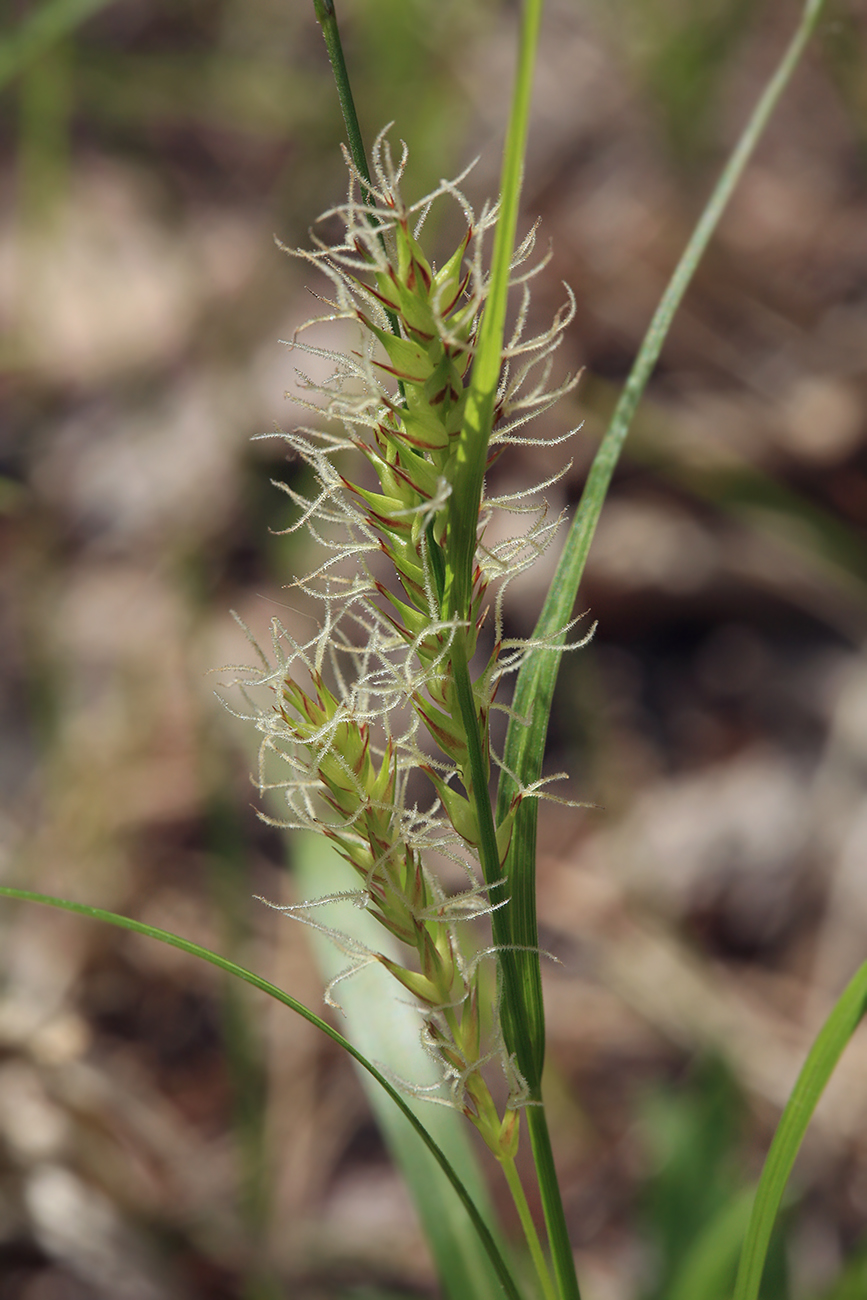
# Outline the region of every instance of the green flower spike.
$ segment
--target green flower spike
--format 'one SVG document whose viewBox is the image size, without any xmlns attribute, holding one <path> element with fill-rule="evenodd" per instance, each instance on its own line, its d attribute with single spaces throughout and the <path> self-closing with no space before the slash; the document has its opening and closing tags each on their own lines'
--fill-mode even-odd
<svg viewBox="0 0 867 1300">
<path fill-rule="evenodd" d="M 494 605 L 487 660 L 472 685 L 486 765 L 491 763 L 489 722 L 501 676 L 518 668 L 529 645 L 504 641 L 501 612 L 504 587 L 544 551 L 560 520 L 550 519 L 540 492 L 558 477 L 524 493 L 481 502 L 479 537 L 498 509 L 525 516 L 528 528 L 477 550 L 465 620 L 447 616 L 444 595 L 450 579 L 449 516 L 475 339 L 487 292 L 483 245 L 498 216 L 489 206 L 477 216 L 454 183 L 445 181 L 422 202 L 407 208 L 399 192 L 407 150 L 395 166 L 384 132 L 373 147 L 374 186 L 364 188 L 351 165 L 348 201 L 325 215 L 343 222 L 344 241 L 296 253 L 331 280 L 330 313 L 319 320 L 352 320 L 360 332 L 358 349 L 333 354 L 296 337 L 294 351 L 330 361 L 332 377 L 318 386 L 299 373 L 300 403 L 316 411 L 322 425 L 281 435 L 313 471 L 318 485 L 311 497 L 280 483 L 300 512 L 287 531 L 306 528 L 325 553 L 319 565 L 296 582 L 321 608 L 319 632 L 302 646 L 275 620 L 272 636 L 273 661 L 243 681 L 246 690 L 266 686 L 277 694 L 277 707 L 250 707 L 261 735 L 259 786 L 283 791 L 288 811 L 282 825 L 316 830 L 329 838 L 356 874 L 356 897 L 408 950 L 404 963 L 359 948 L 343 936 L 335 936 L 355 965 L 379 961 L 418 1002 L 424 1040 L 442 1067 L 441 1099 L 465 1111 L 499 1159 L 511 1161 L 518 1139 L 518 1111 L 526 1089 L 505 1051 L 499 1023 L 482 1030 L 479 983 L 486 953 L 473 958 L 463 922 L 492 910 L 478 870 L 479 833 L 465 727 L 454 683 L 452 652 L 459 631 L 470 661 L 482 645 L 488 604 Z M 570 386 L 548 389 L 551 358 L 573 313 L 572 298 L 545 334 L 525 341 L 534 232 L 516 254 L 512 274 L 522 296 L 518 319 L 504 353 L 490 458 L 521 438 L 520 427 Z M 439 270 L 420 246 L 421 228 L 432 202 L 446 196 L 460 204 L 467 232 Z M 457 861 L 467 874 L 467 888 L 456 895 L 448 894 L 425 865 L 432 851 Z M 434 802 L 425 811 L 407 801 L 407 783 L 416 769 L 428 774 Z M 506 1077 L 510 1102 L 501 1115 L 482 1072 L 498 1060 Z M 505 860 L 517 804 L 535 790 L 519 792 L 496 832 L 500 861 Z M 369 480 L 352 481 L 349 452 L 361 452 Z M 287 910 L 314 924 L 314 903 Z"/>
</svg>

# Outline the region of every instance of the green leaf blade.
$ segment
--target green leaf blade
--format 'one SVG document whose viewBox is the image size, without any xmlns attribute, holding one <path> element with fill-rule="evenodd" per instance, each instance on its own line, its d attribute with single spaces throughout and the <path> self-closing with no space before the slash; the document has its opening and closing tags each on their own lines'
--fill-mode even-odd
<svg viewBox="0 0 867 1300">
<path fill-rule="evenodd" d="M 460 1199 L 487 1254 L 505 1295 L 511 1300 L 524 1300 L 496 1241 L 477 1208 L 471 1194 L 443 1151 L 397 1090 L 366 1056 L 333 1027 L 292 996 L 255 973 L 220 955 L 176 934 L 107 910 L 36 892 L 0 885 L 0 896 L 47 906 L 143 935 L 190 954 L 247 983 L 285 1005 L 320 1030 L 346 1051 L 379 1085 L 395 1104 L 439 1166 Z"/>
<path fill-rule="evenodd" d="M 817 1104 L 845 1048 L 867 1011 L 867 962 L 857 972 L 839 999 L 814 1042 L 780 1120 L 759 1181 L 740 1262 L 733 1300 L 757 1300 L 772 1231 L 790 1173 Z"/>
</svg>

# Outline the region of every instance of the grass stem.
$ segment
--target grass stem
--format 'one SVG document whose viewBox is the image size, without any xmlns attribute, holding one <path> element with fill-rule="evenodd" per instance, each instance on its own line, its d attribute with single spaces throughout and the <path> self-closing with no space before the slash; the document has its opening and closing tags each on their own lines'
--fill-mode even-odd
<svg viewBox="0 0 867 1300">
<path fill-rule="evenodd" d="M 558 1300 L 558 1294 L 549 1270 L 541 1243 L 531 1214 L 522 1183 L 518 1174 L 514 1159 L 501 1161 L 504 1174 L 515 1204 L 545 1300 Z"/>
<path fill-rule="evenodd" d="M 548 1236 L 549 1244 L 560 1300 L 581 1300 L 570 1239 L 566 1222 L 559 1181 L 557 1176 L 544 1106 L 540 1104 L 527 1107 L 525 1111 Z"/>
<path fill-rule="evenodd" d="M 347 132 L 349 150 L 354 165 L 360 176 L 370 184 L 371 180 L 368 161 L 343 51 L 333 0 L 313 0 L 315 14 L 322 30 Z M 369 191 L 365 198 L 369 202 Z"/>
</svg>

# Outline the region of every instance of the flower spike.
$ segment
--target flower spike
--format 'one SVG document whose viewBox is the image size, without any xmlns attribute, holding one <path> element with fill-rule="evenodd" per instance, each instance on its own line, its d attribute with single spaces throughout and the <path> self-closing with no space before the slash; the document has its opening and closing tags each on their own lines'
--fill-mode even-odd
<svg viewBox="0 0 867 1300">
<path fill-rule="evenodd" d="M 320 605 L 319 631 L 301 644 L 275 619 L 272 628 L 272 657 L 239 680 L 246 696 L 261 686 L 272 692 L 269 705 L 251 710 L 261 734 L 258 788 L 283 791 L 286 827 L 314 829 L 328 838 L 356 875 L 356 887 L 345 896 L 364 905 L 409 952 L 402 962 L 334 936 L 352 961 L 347 975 L 372 961 L 380 962 L 418 1002 L 425 1044 L 441 1064 L 443 1085 L 436 1098 L 465 1111 L 499 1159 L 511 1160 L 518 1138 L 518 1111 L 527 1091 L 506 1053 L 497 1014 L 491 1027 L 480 1014 L 485 953 L 467 958 L 465 921 L 507 903 L 500 890 L 493 900 L 479 878 L 479 832 L 465 722 L 457 695 L 451 658 L 459 632 L 469 661 L 484 642 L 487 605 L 493 604 L 493 640 L 472 687 L 486 764 L 491 764 L 489 720 L 500 679 L 520 664 L 524 643 L 503 641 L 502 594 L 509 581 L 545 551 L 559 522 L 533 491 L 482 500 L 468 609 L 455 616 L 443 604 L 449 580 L 449 521 L 475 341 L 488 290 L 484 245 L 499 216 L 495 205 L 476 213 L 459 189 L 465 174 L 409 206 L 400 193 L 408 156 L 405 144 L 396 161 L 384 131 L 372 150 L 372 182 L 362 179 L 350 162 L 348 199 L 324 216 L 340 218 L 345 237 L 334 245 L 313 234 L 313 249 L 292 252 L 328 277 L 327 313 L 309 323 L 353 322 L 359 342 L 349 355 L 307 343 L 304 326 L 289 345 L 295 353 L 329 361 L 331 376 L 318 382 L 299 373 L 299 405 L 318 412 L 326 427 L 298 429 L 281 435 L 316 476 L 311 494 L 279 483 L 299 512 L 285 531 L 307 530 L 325 556 L 295 583 Z M 522 295 L 517 320 L 503 352 L 491 456 L 518 439 L 514 431 L 575 383 L 549 388 L 551 358 L 576 310 L 572 293 L 546 332 L 525 340 L 531 278 L 547 259 L 533 265 L 534 228 L 512 258 L 512 281 Z M 441 267 L 428 257 L 419 240 L 431 204 L 443 197 L 458 203 L 466 224 L 461 240 Z M 468 888 L 450 896 L 426 864 L 434 851 L 462 864 Z M 481 539 L 495 510 L 531 516 L 526 530 L 485 546 Z M 509 1100 L 504 1114 L 495 1105 L 482 1072 L 498 1059 L 506 1077 Z M 407 802 L 408 785 L 414 771 L 426 773 L 432 801 L 426 810 Z M 508 850 L 516 807 L 529 790 L 518 795 L 495 833 L 501 863 Z M 367 478 L 353 482 L 346 457 L 361 451 Z M 311 903 L 289 913 L 316 926 Z"/>
</svg>

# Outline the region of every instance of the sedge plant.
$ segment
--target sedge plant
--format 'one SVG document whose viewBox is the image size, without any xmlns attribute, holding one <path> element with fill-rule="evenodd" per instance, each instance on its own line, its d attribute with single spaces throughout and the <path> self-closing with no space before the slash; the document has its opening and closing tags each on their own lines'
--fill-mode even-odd
<svg viewBox="0 0 867 1300">
<path fill-rule="evenodd" d="M 542 0 L 525 0 L 498 200 L 475 212 L 455 180 L 416 200 L 410 194 L 407 150 L 385 130 L 365 152 L 331 0 L 313 0 L 333 66 L 348 138 L 348 197 L 325 215 L 342 235 L 297 253 L 329 281 L 318 324 L 348 323 L 357 335 L 348 351 L 319 346 L 300 330 L 292 348 L 327 362 L 330 376 L 317 384 L 301 375 L 301 402 L 315 414 L 309 426 L 281 435 L 312 472 L 313 489 L 281 484 L 296 511 L 288 530 L 307 529 L 322 550 L 314 569 L 294 580 L 318 608 L 315 633 L 302 642 L 275 619 L 269 649 L 239 680 L 246 703 L 235 710 L 259 731 L 258 788 L 280 808 L 263 815 L 294 831 L 315 831 L 346 864 L 341 888 L 290 911 L 330 935 L 348 962 L 329 987 L 368 966 L 386 971 L 417 1011 L 418 1034 L 438 1076 L 433 1085 L 388 1076 L 346 1038 L 286 993 L 233 963 L 170 933 L 86 906 L 9 889 L 2 891 L 101 919 L 184 949 L 261 989 L 316 1024 L 349 1052 L 411 1124 L 462 1203 L 496 1286 L 513 1300 L 533 1294 L 548 1300 L 581 1300 L 541 1089 L 546 1035 L 534 899 L 537 803 L 553 796 L 540 774 L 559 658 L 583 642 L 572 613 L 589 546 L 624 439 L 678 304 L 748 158 L 818 21 L 823 0 L 808 0 L 797 33 L 760 99 L 667 288 L 597 453 L 533 636 L 521 641 L 505 637 L 502 609 L 507 584 L 556 542 L 560 519 L 549 517 L 542 483 L 499 498 L 485 487 L 489 466 L 515 443 L 535 441 L 530 423 L 575 383 L 551 384 L 552 359 L 574 311 L 571 293 L 551 324 L 536 335 L 528 329 L 530 287 L 547 259 L 536 257 L 534 233 L 518 238 L 519 203 Z M 866 1007 L 867 965 L 856 974 L 816 1041 L 777 1131 L 746 1228 L 733 1300 L 756 1300 L 772 1227 L 796 1152 L 820 1093 Z M 516 1204 L 533 1273 L 528 1287 L 479 1203 L 413 1103 L 422 1094 L 474 1126 L 503 1175 Z M 439 266 L 425 249 L 424 221 L 434 202 L 456 204 L 464 226 L 458 245 Z M 321 918 L 320 906 L 336 902 L 361 908 L 373 922 L 373 940 L 361 941 Z M 539 1233 L 515 1159 L 520 1142 L 528 1142 L 544 1223 Z M 453 1300 L 481 1300 L 484 1284 L 456 1283 L 440 1268 Z M 462 886 L 443 880 L 431 864 L 448 861 L 461 872 Z M 498 747 L 490 724 L 497 709 L 505 714 L 505 739 Z M 515 675 L 510 705 L 497 698 L 501 681 Z M 498 511 L 515 520 L 512 531 L 492 527 Z M 474 924 L 490 924 L 490 938 L 479 945 Z"/>
</svg>

